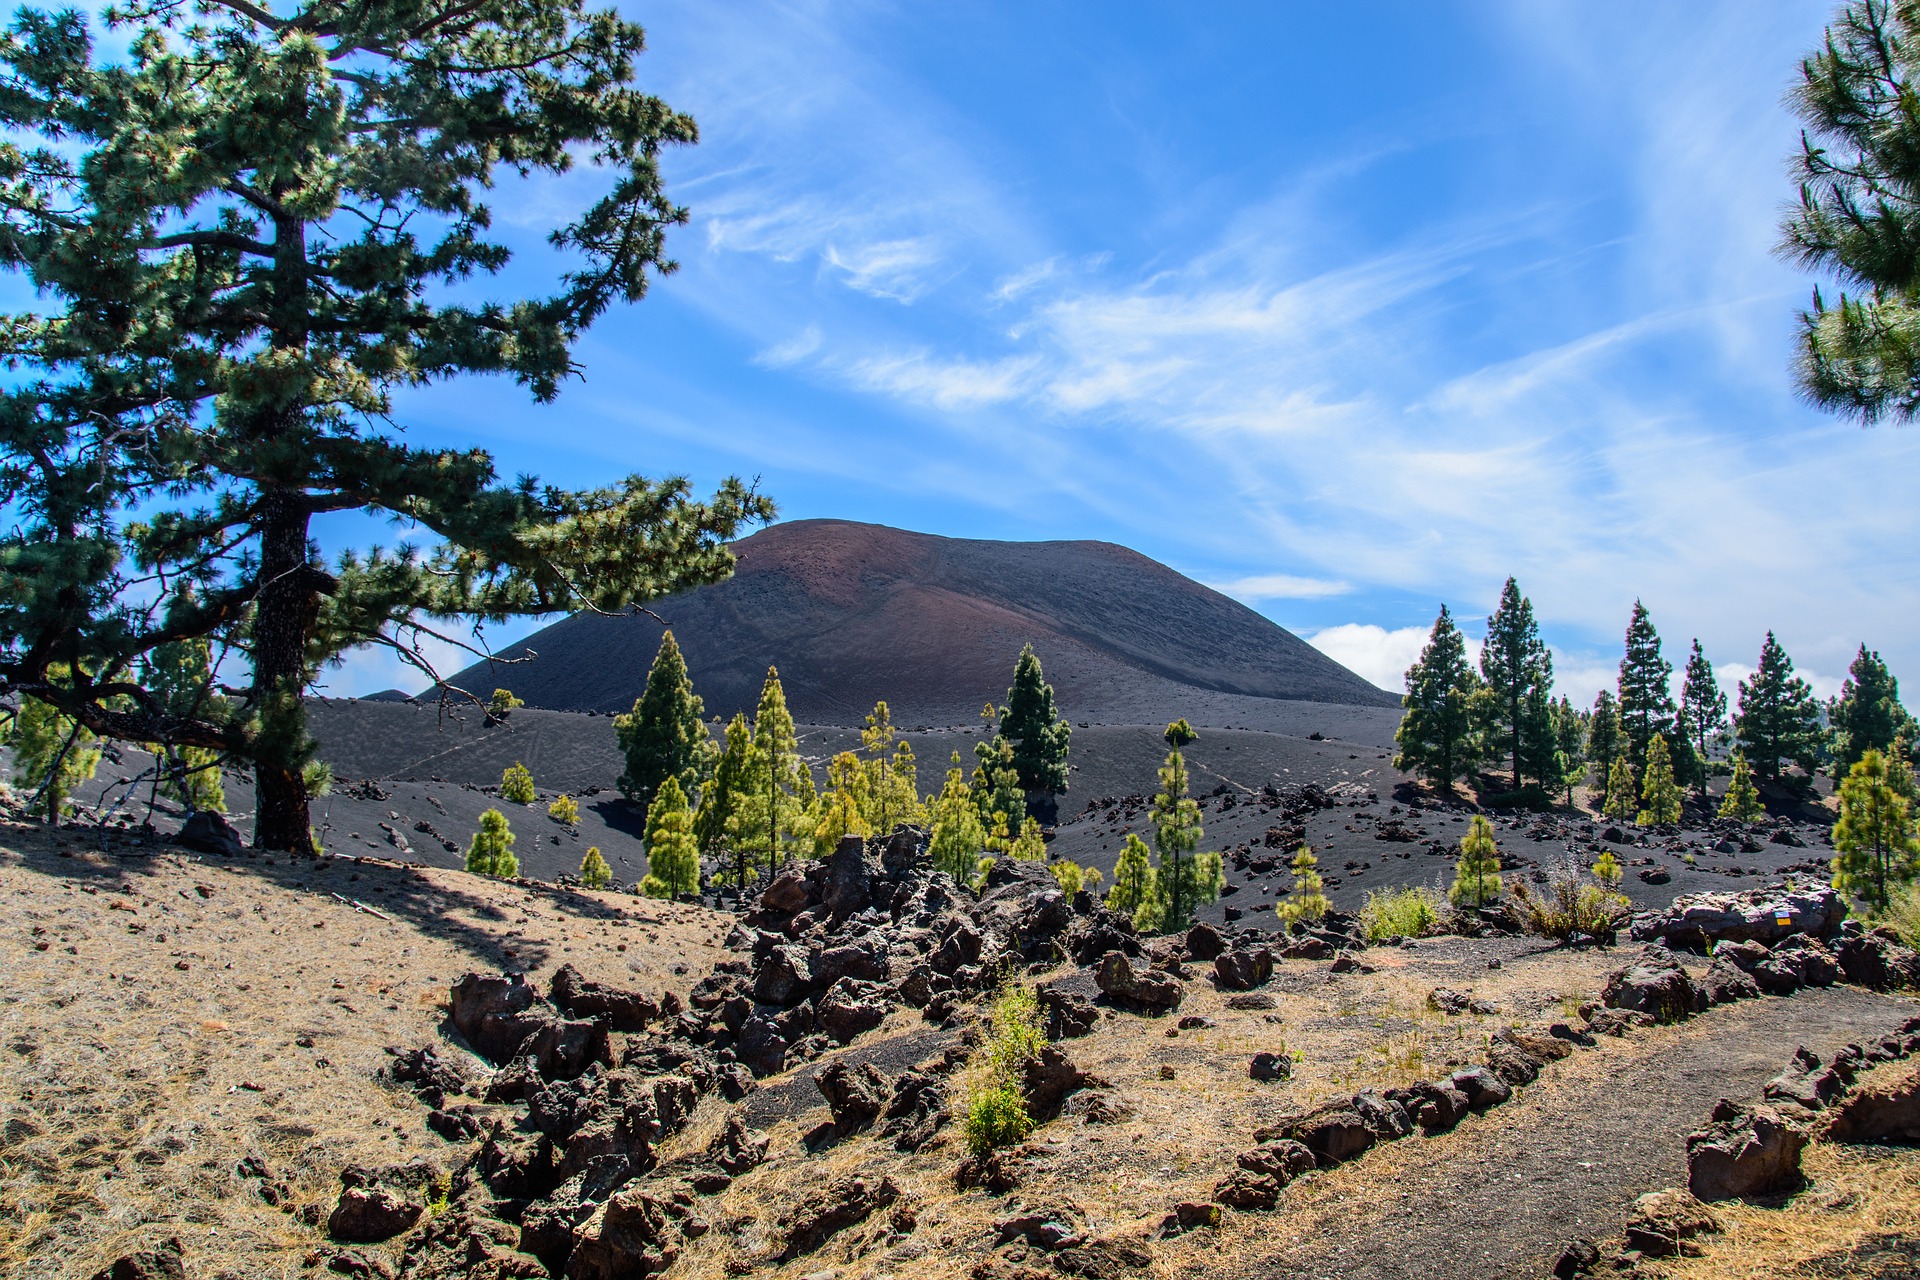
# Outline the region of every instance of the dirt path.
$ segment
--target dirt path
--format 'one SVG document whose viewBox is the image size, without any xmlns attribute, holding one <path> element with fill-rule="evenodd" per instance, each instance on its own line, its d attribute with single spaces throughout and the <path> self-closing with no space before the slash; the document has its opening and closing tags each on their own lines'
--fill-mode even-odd
<svg viewBox="0 0 1920 1280">
<path fill-rule="evenodd" d="M 1297 1187 L 1274 1214 L 1234 1215 L 1216 1241 L 1194 1244 L 1201 1252 L 1179 1274 L 1251 1277 L 1309 1276 L 1380 1280 L 1390 1277 L 1474 1280 L 1542 1276 L 1570 1236 L 1613 1234 L 1637 1194 L 1685 1182 L 1684 1138 L 1722 1097 L 1753 1098 L 1802 1043 L 1821 1054 L 1886 1031 L 1920 1010 L 1920 1001 L 1840 987 L 1721 1007 L 1681 1027 L 1657 1029 L 1628 1041 L 1603 1040 L 1601 1047 L 1557 1064 L 1508 1105 L 1441 1138 L 1399 1142 Z"/>
</svg>

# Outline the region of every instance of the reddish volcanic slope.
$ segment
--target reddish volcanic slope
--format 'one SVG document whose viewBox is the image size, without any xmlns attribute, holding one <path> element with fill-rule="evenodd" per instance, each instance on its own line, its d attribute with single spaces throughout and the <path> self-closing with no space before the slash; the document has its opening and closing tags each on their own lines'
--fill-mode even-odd
<svg viewBox="0 0 1920 1280">
<path fill-rule="evenodd" d="M 1065 714 L 1078 721 L 1140 724 L 1188 714 L 1213 723 L 1248 723 L 1277 699 L 1394 708 L 1399 702 L 1254 611 L 1129 549 L 1091 541 L 1021 543 L 947 538 L 843 521 L 809 520 L 772 525 L 735 545 L 740 565 L 732 579 L 655 603 L 677 637 L 709 715 L 753 710 L 768 665 L 778 665 L 792 712 L 801 723 L 854 724 L 883 697 L 902 726 L 972 723 L 986 700 L 1003 700 L 1020 647 L 1033 643 Z M 538 655 L 523 665 L 468 668 L 452 682 L 482 694 L 504 685 L 532 706 L 561 710 L 624 711 L 633 704 L 659 643 L 660 625 L 646 616 L 614 618 L 582 614 L 548 627 L 501 656 Z"/>
</svg>

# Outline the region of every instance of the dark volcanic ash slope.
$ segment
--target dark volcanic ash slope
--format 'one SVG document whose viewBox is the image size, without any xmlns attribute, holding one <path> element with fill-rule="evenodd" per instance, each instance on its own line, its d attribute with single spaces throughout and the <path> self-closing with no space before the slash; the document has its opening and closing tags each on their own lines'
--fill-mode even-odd
<svg viewBox="0 0 1920 1280">
<path fill-rule="evenodd" d="M 772 526 L 738 543 L 739 569 L 731 580 L 662 601 L 654 608 L 673 628 L 710 715 L 753 710 L 767 667 L 777 663 L 795 719 L 818 724 L 854 724 L 883 697 L 902 726 L 971 724 L 985 700 L 1003 696 L 1020 646 L 1033 643 L 1068 715 L 1097 723 L 1149 723 L 1183 715 L 1216 724 L 1251 723 L 1263 702 L 1295 700 L 1394 709 L 1399 702 L 1254 611 L 1135 552 L 1100 541 L 1021 543 L 946 538 L 842 521 L 808 520 Z M 625 711 L 637 696 L 658 645 L 659 625 L 648 618 L 576 615 L 538 633 L 502 657 L 538 656 L 520 665 L 469 667 L 453 683 L 482 693 L 503 684 L 536 708 Z"/>
</svg>

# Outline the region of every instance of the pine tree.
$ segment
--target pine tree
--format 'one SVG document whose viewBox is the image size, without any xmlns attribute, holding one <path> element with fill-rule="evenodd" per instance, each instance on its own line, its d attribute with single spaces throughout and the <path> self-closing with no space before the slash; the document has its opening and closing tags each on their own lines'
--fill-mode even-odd
<svg viewBox="0 0 1920 1280">
<path fill-rule="evenodd" d="M 1574 790 L 1585 778 L 1588 766 L 1585 750 L 1589 729 L 1587 715 L 1573 706 L 1564 694 L 1553 706 L 1553 722 L 1558 749 L 1555 760 L 1559 787 L 1564 793 L 1566 805 L 1571 809 L 1574 805 Z"/>
<path fill-rule="evenodd" d="M 1193 910 L 1203 903 L 1201 897 L 1209 888 L 1201 868 L 1196 867 L 1192 855 L 1204 834 L 1197 803 L 1189 795 L 1189 778 L 1182 754 L 1177 749 L 1170 751 L 1158 774 L 1160 790 L 1152 799 L 1149 818 L 1154 831 L 1154 847 L 1160 858 L 1158 874 L 1167 902 L 1162 924 L 1169 932 L 1184 929 Z M 1215 884 L 1205 902 L 1217 897 L 1219 887 Z"/>
<path fill-rule="evenodd" d="M 1665 737 L 1656 737 L 1649 745 L 1642 785 L 1642 797 L 1645 807 L 1636 815 L 1636 824 L 1642 826 L 1677 824 L 1682 814 L 1682 792 L 1675 780 Z"/>
<path fill-rule="evenodd" d="M 1030 643 L 1022 649 L 998 729 L 1012 744 L 1014 768 L 1024 791 L 1058 794 L 1068 791 L 1068 755 L 1071 727 L 1065 718 L 1055 715 L 1053 688 L 1044 682 L 1041 665 Z"/>
<path fill-rule="evenodd" d="M 929 857 L 935 870 L 945 872 L 963 882 L 971 877 L 985 846 L 986 835 L 971 791 L 964 779 L 960 755 L 957 750 L 953 754 L 943 789 L 932 805 Z"/>
<path fill-rule="evenodd" d="M 175 717 L 191 717 L 205 713 L 222 718 L 231 713 L 227 699 L 215 691 L 211 665 L 211 647 L 205 639 L 196 637 L 159 645 L 141 663 L 140 684 Z M 158 791 L 196 811 L 227 812 L 221 766 L 224 753 L 210 748 L 174 743 L 147 743 L 161 773 Z"/>
<path fill-rule="evenodd" d="M 679 780 L 684 796 L 695 796 L 711 774 L 717 753 L 703 718 L 703 700 L 694 693 L 688 670 L 671 630 L 665 631 L 641 695 L 629 713 L 613 718 L 616 735 L 626 766 L 616 785 L 622 795 L 644 811 L 649 810 L 655 791 L 669 775 Z"/>
<path fill-rule="evenodd" d="M 1626 651 L 1619 668 L 1618 703 L 1622 731 L 1629 760 L 1636 773 L 1643 773 L 1650 741 L 1656 736 L 1671 737 L 1674 733 L 1676 709 L 1671 696 L 1672 664 L 1662 657 L 1660 639 L 1642 602 L 1636 600 L 1625 640 Z"/>
<path fill-rule="evenodd" d="M 1469 829 L 1462 839 L 1455 880 L 1449 892 L 1449 898 L 1455 905 L 1481 908 L 1498 899 L 1502 891 L 1499 857 L 1491 825 L 1483 815 L 1474 814 Z"/>
<path fill-rule="evenodd" d="M 1910 731 L 1914 721 L 1899 701 L 1898 683 L 1878 654 L 1862 645 L 1850 666 L 1849 675 L 1838 696 L 1829 703 L 1828 722 L 1832 732 L 1832 774 L 1837 781 L 1846 778 L 1853 764 L 1870 749 L 1888 753 L 1902 730 Z"/>
<path fill-rule="evenodd" d="M 1603 688 L 1598 694 L 1587 722 L 1586 758 L 1598 782 L 1601 794 L 1597 808 L 1605 811 L 1614 763 L 1621 750 L 1622 737 L 1617 705 L 1611 693 Z"/>
<path fill-rule="evenodd" d="M 590 846 L 586 851 L 579 869 L 579 879 L 586 888 L 600 890 L 607 888 L 612 883 L 612 873 L 610 867 L 597 847 Z"/>
<path fill-rule="evenodd" d="M 578 825 L 580 813 L 577 801 L 569 795 L 563 793 L 555 798 L 548 806 L 548 817 L 569 827 Z"/>
<path fill-rule="evenodd" d="M 865 837 L 874 833 L 863 815 L 869 804 L 867 775 L 854 752 L 840 752 L 829 761 L 827 790 L 820 794 L 813 816 L 813 840 L 815 853 L 820 856 L 831 854 L 845 835 Z"/>
<path fill-rule="evenodd" d="M 1317 869 L 1318 861 L 1309 847 L 1303 845 L 1290 860 L 1289 867 L 1295 880 L 1288 896 L 1276 905 L 1276 912 L 1284 925 L 1315 923 L 1323 919 L 1331 908 L 1331 904 L 1324 894 L 1324 881 Z"/>
<path fill-rule="evenodd" d="M 55 823 L 71 809 L 68 801 L 76 787 L 94 776 L 101 754 L 97 739 L 83 724 L 59 711 L 55 706 L 31 695 L 23 697 L 14 720 L 11 746 L 17 778 L 38 796 L 27 811 L 45 816 Z"/>
<path fill-rule="evenodd" d="M 479 830 L 474 834 L 466 855 L 465 868 L 469 873 L 500 878 L 515 878 L 519 871 L 517 858 L 512 851 L 516 838 L 505 815 L 498 808 L 490 808 L 479 814 Z"/>
<path fill-rule="evenodd" d="M 1466 658 L 1464 640 L 1443 604 L 1420 658 L 1407 670 L 1402 719 L 1396 730 L 1395 768 L 1415 774 L 1443 790 L 1451 792 L 1455 780 L 1470 773 L 1478 762 L 1472 709 L 1479 678 Z"/>
<path fill-rule="evenodd" d="M 1603 851 L 1591 868 L 1596 879 L 1609 889 L 1617 888 L 1623 877 L 1623 869 L 1613 851 L 1609 849 Z"/>
<path fill-rule="evenodd" d="M 1764 813 L 1759 793 L 1753 782 L 1750 769 L 1743 752 L 1736 750 L 1732 758 L 1732 772 L 1728 788 L 1718 812 L 1719 817 L 1747 824 L 1757 821 Z"/>
<path fill-rule="evenodd" d="M 647 815 L 646 838 L 648 870 L 639 887 L 641 894 L 652 897 L 672 899 L 699 892 L 700 882 L 699 852 L 687 798 L 676 777 L 670 775 L 661 781 Z"/>
<path fill-rule="evenodd" d="M 1739 708 L 1734 728 L 1755 777 L 1762 783 L 1782 782 L 1786 765 L 1797 763 L 1811 775 L 1821 738 L 1817 705 L 1806 681 L 1796 676 L 1791 660 L 1769 630 L 1753 678 L 1738 684 Z"/>
<path fill-rule="evenodd" d="M 1012 746 L 1004 736 L 996 734 L 990 740 L 974 744 L 974 753 L 978 762 L 972 778 L 972 790 L 984 829 L 991 833 L 997 828 L 1007 828 L 1025 813 L 1025 798 L 1014 763 Z"/>
<path fill-rule="evenodd" d="M 1680 717 L 1687 727 L 1689 743 L 1694 758 L 1691 772 L 1700 799 L 1707 798 L 1709 745 L 1722 734 L 1727 719 L 1728 699 L 1720 688 L 1712 666 L 1705 657 L 1699 641 L 1695 637 L 1684 673 Z"/>
<path fill-rule="evenodd" d="M 516 762 L 503 771 L 500 787 L 501 799 L 518 804 L 533 804 L 538 797 L 531 772 L 520 762 Z"/>
<path fill-rule="evenodd" d="M 1885 912 L 1897 890 L 1914 880 L 1920 869 L 1920 843 L 1915 840 L 1913 811 L 1907 799 L 1888 783 L 1886 758 L 1877 750 L 1869 749 L 1854 765 L 1840 788 L 1840 815 L 1834 827 L 1833 885 L 1837 891 L 1865 901 L 1874 912 Z"/>
<path fill-rule="evenodd" d="M 737 852 L 754 859 L 776 874 L 787 859 L 803 847 L 811 849 L 813 834 L 811 815 L 815 799 L 813 776 L 800 756 L 796 731 L 776 669 L 770 667 L 755 714 L 750 773 L 751 786 L 738 803 L 736 817 L 738 833 L 732 838 Z"/>
<path fill-rule="evenodd" d="M 1634 821 L 1638 808 L 1638 789 L 1626 751 L 1622 749 L 1615 757 L 1607 778 L 1606 792 L 1602 807 L 1602 816 L 1615 821 Z"/>
<path fill-rule="evenodd" d="M 755 785 L 755 759 L 751 731 L 744 714 L 737 712 L 724 731 L 724 743 L 709 784 L 703 790 L 694 821 L 695 838 L 703 855 L 719 860 L 723 855 L 731 857 L 730 879 L 735 889 L 737 903 L 743 902 L 749 874 L 757 866 L 747 839 L 741 838 L 739 819 Z"/>
<path fill-rule="evenodd" d="M 1556 716 L 1555 705 L 1546 687 L 1536 686 L 1528 692 L 1522 706 L 1521 775 L 1530 787 L 1537 787 L 1549 805 L 1553 794 L 1562 788 L 1565 769 L 1561 747 L 1560 724 Z"/>
<path fill-rule="evenodd" d="M 1043 862 L 1047 860 L 1047 847 L 1041 824 L 1030 816 L 1023 819 L 1018 835 L 1009 843 L 1006 851 L 1010 857 L 1018 861 L 1038 861 Z"/>
<path fill-rule="evenodd" d="M 899 824 L 917 825 L 923 817 L 917 790 L 917 766 L 910 743 L 899 737 L 891 721 L 888 704 L 883 700 L 877 703 L 861 733 L 862 749 L 869 757 L 862 763 L 867 775 L 863 815 L 872 831 L 883 835 L 891 833 Z"/>
<path fill-rule="evenodd" d="M 1185 717 L 1169 722 L 1163 733 L 1163 738 L 1171 749 L 1181 749 L 1199 739 L 1199 734 Z"/>
<path fill-rule="evenodd" d="M 1106 895 L 1105 904 L 1109 909 L 1131 918 L 1141 932 L 1153 932 L 1159 928 L 1158 899 L 1155 871 L 1151 863 L 1149 847 L 1134 832 L 1128 832 L 1114 870 L 1114 882 Z"/>
<path fill-rule="evenodd" d="M 219 750 L 256 771 L 255 845 L 268 850 L 314 851 L 307 787 L 315 751 L 301 697 L 324 665 L 357 646 L 382 644 L 437 680 L 423 648 L 435 620 L 467 615 L 494 621 L 592 608 L 607 611 L 727 576 L 727 539 L 772 506 L 735 480 L 702 505 L 679 478 L 571 492 L 525 480 L 503 483 L 483 450 L 412 446 L 390 425 L 396 391 L 477 373 L 508 374 L 545 403 L 577 372 L 576 342 L 610 306 L 644 297 L 652 276 L 670 269 L 663 237 L 687 216 L 662 191 L 659 150 L 695 140 L 694 122 L 634 86 L 642 29 L 583 0 L 439 7 L 304 0 L 269 6 L 235 2 L 126 5 L 101 48 L 81 13 L 24 13 L 0 42 L 9 90 L 0 108 L 10 147 L 0 264 L 31 283 L 34 310 L 5 317 L 13 377 L 0 416 L 0 459 L 17 525 L 0 556 L 0 687 L 45 699 L 101 737 Z M 512 257 L 491 235 L 486 193 L 509 171 L 539 182 L 585 161 L 599 172 L 586 186 L 542 189 L 600 191 L 585 208 L 554 210 L 553 261 L 503 278 L 552 290 L 548 297 L 485 297 Z M 183 718 L 133 682 L 139 659 L 165 642 L 208 637 L 249 681 L 226 708 Z M 322 562 L 316 517 L 420 526 L 433 550 L 375 548 Z M 148 586 L 191 581 L 191 600 Z M 56 660 L 83 674 L 63 683 L 50 674 Z"/>
<path fill-rule="evenodd" d="M 1913 764 L 1912 743 L 1912 730 L 1904 726 L 1896 735 L 1892 747 L 1887 755 L 1887 783 L 1912 806 L 1915 814 L 1920 816 L 1920 779 L 1916 778 Z"/>
<path fill-rule="evenodd" d="M 1920 16 L 1911 5 L 1883 0 L 1852 0 L 1837 13 L 1819 48 L 1802 60 L 1791 103 L 1803 123 L 1800 152 L 1793 165 L 1800 206 L 1783 222 L 1783 252 L 1802 265 L 1839 280 L 1844 291 L 1830 308 L 1816 286 L 1810 310 L 1801 313 L 1800 347 L 1795 370 L 1802 393 L 1829 410 L 1872 422 L 1884 416 L 1911 420 L 1920 404 L 1920 348 L 1914 341 L 1919 254 L 1912 233 L 1912 208 L 1920 191 L 1920 119 L 1914 112 L 1913 50 L 1920 45 Z"/>
<path fill-rule="evenodd" d="M 514 710 L 524 706 L 524 701 L 513 694 L 509 689 L 496 687 L 493 691 L 486 707 L 485 718 L 489 725 L 504 722 Z"/>
<path fill-rule="evenodd" d="M 1507 579 L 1498 606 L 1487 622 L 1487 632 L 1480 656 L 1481 675 L 1494 697 L 1491 703 L 1497 709 L 1494 729 L 1504 728 L 1513 766 L 1513 789 L 1518 792 L 1523 786 L 1523 754 L 1529 727 L 1524 714 L 1529 697 L 1536 693 L 1544 695 L 1552 688 L 1552 657 L 1540 638 L 1530 601 L 1520 594 L 1515 578 Z"/>
</svg>

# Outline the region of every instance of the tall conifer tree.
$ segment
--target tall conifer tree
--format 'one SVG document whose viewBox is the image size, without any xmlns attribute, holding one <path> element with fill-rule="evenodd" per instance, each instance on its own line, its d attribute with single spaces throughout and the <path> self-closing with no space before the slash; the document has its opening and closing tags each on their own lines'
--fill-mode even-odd
<svg viewBox="0 0 1920 1280">
<path fill-rule="evenodd" d="M 1443 790 L 1451 791 L 1456 780 L 1472 771 L 1478 760 L 1472 715 L 1473 697 L 1480 680 L 1467 660 L 1464 639 L 1443 604 L 1419 659 L 1406 672 L 1403 716 L 1395 734 L 1397 749 L 1394 768 L 1414 773 Z"/>
<path fill-rule="evenodd" d="M 711 771 L 716 750 L 703 719 L 703 700 L 695 693 L 684 659 L 670 629 L 664 633 L 645 686 L 630 713 L 614 716 L 615 735 L 625 758 L 625 769 L 616 784 L 621 794 L 644 811 L 650 810 L 653 795 L 667 777 L 678 778 L 683 796 L 695 796 Z"/>
<path fill-rule="evenodd" d="M 1508 578 L 1498 606 L 1488 620 L 1480 660 L 1481 673 L 1497 710 L 1497 727 L 1503 729 L 1513 767 L 1513 784 L 1516 791 L 1524 785 L 1523 774 L 1528 699 L 1536 693 L 1544 695 L 1552 688 L 1552 657 L 1540 638 L 1530 601 L 1520 593 L 1514 578 Z M 1546 727 L 1537 722 L 1532 727 L 1537 730 Z"/>
<path fill-rule="evenodd" d="M 1911 803 L 1889 783 L 1886 758 L 1877 750 L 1869 750 L 1854 764 L 1840 789 L 1840 813 L 1832 834 L 1836 853 L 1833 863 L 1835 889 L 1867 902 L 1876 911 L 1886 911 L 1894 892 L 1914 880 L 1920 868 L 1920 843 L 1916 843 Z"/>
<path fill-rule="evenodd" d="M 999 731 L 1012 745 L 1013 765 L 1023 790 L 1059 794 L 1068 790 L 1068 755 L 1071 727 L 1065 718 L 1055 715 L 1053 688 L 1044 681 L 1041 664 L 1030 643 L 1023 648 L 1000 720 Z M 1022 815 L 1010 815 L 1010 820 L 1016 822 Z"/>
<path fill-rule="evenodd" d="M 676 777 L 669 775 L 659 785 L 647 815 L 646 832 L 648 870 L 639 887 L 641 893 L 648 896 L 671 899 L 697 893 L 700 886 L 699 851 L 687 798 Z"/>
<path fill-rule="evenodd" d="M 1597 695 L 1587 723 L 1586 758 L 1597 780 L 1600 797 L 1598 808 L 1605 810 L 1614 762 L 1621 749 L 1622 737 L 1617 704 L 1611 692 L 1602 688 Z"/>
<path fill-rule="evenodd" d="M 1821 735 L 1817 705 L 1808 683 L 1796 675 L 1790 658 L 1769 630 L 1765 638 L 1755 674 L 1750 681 L 1739 681 L 1736 733 L 1755 778 L 1762 783 L 1780 783 L 1788 765 L 1798 764 L 1810 774 L 1815 765 Z"/>
<path fill-rule="evenodd" d="M 1910 733 L 1914 721 L 1900 702 L 1898 684 L 1879 654 L 1862 644 L 1849 669 L 1849 675 L 1838 696 L 1829 703 L 1828 720 L 1833 736 L 1833 777 L 1844 780 L 1851 768 L 1868 750 L 1890 751 L 1895 740 L 1904 729 Z"/>
<path fill-rule="evenodd" d="M 1728 699 L 1720 688 L 1712 666 L 1706 659 L 1699 640 L 1695 637 L 1684 672 L 1680 719 L 1686 724 L 1693 757 L 1691 773 L 1700 799 L 1706 798 L 1708 786 L 1708 766 L 1710 743 L 1722 734 L 1727 720 Z"/>
<path fill-rule="evenodd" d="M 1643 604 L 1636 599 L 1626 635 L 1625 652 L 1619 669 L 1618 706 L 1626 752 L 1634 773 L 1643 773 L 1649 744 L 1654 736 L 1672 737 L 1675 726 L 1676 709 L 1671 694 L 1672 664 L 1661 655 L 1661 640 Z"/>
<path fill-rule="evenodd" d="M 785 699 L 777 668 L 770 666 L 755 713 L 749 788 L 737 803 L 734 842 L 774 873 L 800 848 L 811 846 L 812 830 L 809 820 L 815 797 L 812 774 L 799 753 L 796 729 Z"/>
<path fill-rule="evenodd" d="M 751 730 L 743 713 L 737 713 L 724 729 L 724 744 L 708 785 L 703 790 L 694 821 L 694 831 L 700 852 L 711 858 L 729 857 L 737 904 L 744 901 L 747 880 L 756 863 L 747 841 L 740 838 L 740 819 L 743 802 L 749 797 L 754 784 L 755 762 Z"/>
<path fill-rule="evenodd" d="M 395 391 L 474 373 L 508 374 L 545 403 L 576 373 L 575 342 L 612 305 L 640 300 L 654 275 L 671 269 L 663 236 L 687 215 L 664 196 L 658 161 L 662 148 L 695 140 L 694 122 L 634 86 L 642 29 L 583 0 L 454 4 L 163 0 L 115 8 L 111 41 L 97 51 L 86 16 L 25 10 L 0 42 L 8 89 L 0 101 L 10 157 L 0 175 L 0 266 L 32 281 L 35 309 L 5 317 L 15 376 L 0 397 L 0 461 L 16 526 L 0 547 L 0 687 L 45 699 L 101 737 L 219 750 L 256 771 L 255 845 L 311 853 L 309 794 L 315 752 L 302 698 L 322 667 L 356 645 L 383 644 L 436 680 L 421 640 L 463 616 L 492 621 L 590 608 L 608 611 L 727 575 L 737 526 L 773 511 L 737 480 L 697 504 L 684 480 L 635 478 L 578 493 L 499 477 L 484 451 L 407 445 L 390 424 Z M 548 296 L 486 298 L 482 284 L 510 264 L 483 199 L 505 170 L 541 180 L 580 163 L 598 167 L 600 195 L 584 208 L 556 210 Z M 229 702 L 182 715 L 137 681 L 140 658 L 164 644 L 208 637 L 246 681 Z M 427 543 L 320 558 L 315 519 L 360 511 L 422 529 Z M 513 281 L 538 287 L 540 266 Z"/>
</svg>

